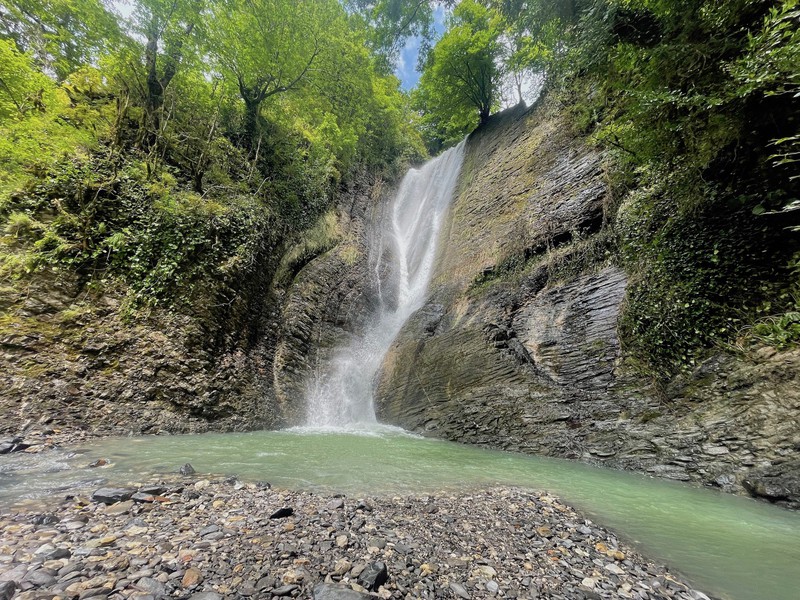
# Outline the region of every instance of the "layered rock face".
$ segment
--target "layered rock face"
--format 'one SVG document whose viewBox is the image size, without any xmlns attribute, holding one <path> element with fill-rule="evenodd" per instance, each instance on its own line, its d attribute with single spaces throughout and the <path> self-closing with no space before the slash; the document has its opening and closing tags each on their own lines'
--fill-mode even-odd
<svg viewBox="0 0 800 600">
<path fill-rule="evenodd" d="M 81 286 L 61 273 L 56 276 L 41 275 L 29 285 L 28 296 L 14 315 L 0 321 L 0 411 L 4 415 L 0 433 L 18 434 L 31 431 L 79 432 L 99 435 L 171 432 L 198 432 L 213 429 L 240 430 L 275 421 L 273 408 L 264 398 L 266 365 L 269 359 L 269 340 L 259 335 L 251 345 L 245 339 L 226 348 L 215 347 L 200 318 L 154 310 L 131 321 L 124 319 L 123 295 L 110 292 L 94 298 Z M 221 329 L 229 327 L 247 338 L 248 324 L 233 316 L 219 324 Z M 255 322 L 270 318 L 257 310 Z M 254 295 L 260 282 L 254 282 Z"/>
<path fill-rule="evenodd" d="M 379 419 L 419 432 L 482 445 L 575 459 L 717 486 L 729 491 L 747 491 L 777 502 L 796 505 L 800 500 L 795 454 L 800 445 L 799 352 L 765 352 L 749 359 L 721 354 L 706 361 L 691 375 L 677 379 L 665 390 L 658 390 L 626 366 L 616 330 L 628 283 L 626 274 L 617 264 L 606 225 L 609 200 L 602 155 L 573 134 L 556 107 L 546 103 L 529 110 L 518 108 L 507 110 L 471 136 L 457 194 L 451 207 L 449 225 L 440 242 L 440 253 L 428 303 L 407 322 L 384 361 L 376 398 Z"/>
</svg>

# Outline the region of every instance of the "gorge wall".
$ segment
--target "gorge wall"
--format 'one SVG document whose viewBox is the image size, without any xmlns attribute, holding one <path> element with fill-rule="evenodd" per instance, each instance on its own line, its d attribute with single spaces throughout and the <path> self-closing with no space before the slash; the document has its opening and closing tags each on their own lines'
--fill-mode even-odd
<svg viewBox="0 0 800 600">
<path fill-rule="evenodd" d="M 119 435 L 245 430 L 302 423 L 305 381 L 325 351 L 357 328 L 370 294 L 364 293 L 367 223 L 372 210 L 381 210 L 382 181 L 364 173 L 339 192 L 334 205 L 320 223 L 333 223 L 313 245 L 302 242 L 276 249 L 266 240 L 252 268 L 220 292 L 221 282 L 202 281 L 191 300 L 178 307 L 125 311 L 126 290 L 111 287 L 96 291 L 65 270 L 39 272 L 13 286 L 0 287 L 0 367 L 0 438 L 22 436 L 31 441 L 40 433 L 55 443 L 86 435 Z"/>
<path fill-rule="evenodd" d="M 675 378 L 664 389 L 638 373 L 619 344 L 618 323 L 630 281 L 614 250 L 613 216 L 613 208 L 602 154 L 575 135 L 556 103 L 547 100 L 530 110 L 520 107 L 502 112 L 470 137 L 459 191 L 451 207 L 449 226 L 442 236 L 438 264 L 427 304 L 407 322 L 385 359 L 376 397 L 379 419 L 419 432 L 499 448 L 574 459 L 686 481 L 693 481 L 796 506 L 800 500 L 800 464 L 795 457 L 800 444 L 799 351 L 778 352 L 765 348 L 742 357 L 719 351 L 711 354 L 693 372 Z"/>
</svg>

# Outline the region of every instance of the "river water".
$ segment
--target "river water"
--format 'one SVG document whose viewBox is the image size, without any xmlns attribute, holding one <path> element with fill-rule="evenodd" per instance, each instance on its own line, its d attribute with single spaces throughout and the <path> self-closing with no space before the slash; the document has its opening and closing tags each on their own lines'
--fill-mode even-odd
<svg viewBox="0 0 800 600">
<path fill-rule="evenodd" d="M 612 470 L 589 467 L 576 462 L 508 453 L 413 436 L 393 428 L 379 427 L 357 431 L 324 432 L 314 429 L 225 434 L 115 438 L 94 442 L 72 452 L 56 451 L 37 456 L 11 455 L 0 461 L 0 502 L 5 504 L 20 498 L 93 489 L 106 482 L 117 483 L 140 480 L 156 473 L 173 473 L 187 461 L 201 473 L 236 475 L 247 480 L 264 480 L 281 487 L 343 493 L 353 496 L 463 492 L 497 484 L 549 491 L 577 507 L 596 522 L 608 527 L 647 555 L 686 577 L 704 592 L 731 600 L 797 600 L 800 596 L 800 514 L 755 501 L 682 484 Z M 86 466 L 100 457 L 109 460 L 113 466 L 91 469 Z"/>
</svg>

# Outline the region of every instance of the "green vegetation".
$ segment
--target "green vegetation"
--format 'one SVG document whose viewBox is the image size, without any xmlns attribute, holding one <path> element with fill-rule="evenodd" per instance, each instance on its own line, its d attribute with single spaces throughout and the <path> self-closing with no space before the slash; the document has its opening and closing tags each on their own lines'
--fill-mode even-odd
<svg viewBox="0 0 800 600">
<path fill-rule="evenodd" d="M 370 51 L 376 34 L 366 19 L 348 13 L 337 0 L 228 0 L 210 3 L 194 0 L 134 0 L 130 18 L 124 21 L 99 0 L 3 0 L 0 4 L 0 278 L 5 286 L 20 286 L 35 273 L 47 272 L 78 279 L 84 289 L 126 289 L 129 310 L 154 304 L 186 310 L 201 298 L 205 305 L 227 305 L 257 273 L 268 278 L 277 270 L 283 252 L 301 238 L 314 253 L 315 223 L 326 222 L 338 192 L 356 175 L 368 170 L 392 177 L 426 152 L 415 127 L 415 118 L 396 78 L 386 73 L 386 54 Z M 299 255 L 284 262 L 303 262 Z"/>
<path fill-rule="evenodd" d="M 450 20 L 448 29 L 428 56 L 414 101 L 423 111 L 423 125 L 427 130 L 427 137 L 430 145 L 451 144 L 461 139 L 465 133 L 486 122 L 491 112 L 498 107 L 498 90 L 502 74 L 499 63 L 502 47 L 499 40 L 502 31 L 499 14 L 473 0 L 462 0 L 455 9 Z"/>
</svg>

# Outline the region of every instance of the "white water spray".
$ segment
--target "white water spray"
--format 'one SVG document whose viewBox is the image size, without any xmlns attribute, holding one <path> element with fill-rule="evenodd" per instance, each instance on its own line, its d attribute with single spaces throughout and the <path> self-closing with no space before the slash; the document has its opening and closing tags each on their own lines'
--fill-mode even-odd
<svg viewBox="0 0 800 600">
<path fill-rule="evenodd" d="M 373 424 L 376 420 L 373 402 L 374 378 L 387 351 L 406 320 L 424 304 L 428 285 L 432 275 L 439 231 L 455 189 L 463 158 L 465 141 L 417 169 L 410 170 L 404 177 L 386 221 L 378 224 L 379 230 L 374 237 L 372 252 L 375 282 L 379 303 L 363 335 L 337 350 L 332 360 L 321 367 L 308 387 L 306 426 L 318 428 L 339 428 Z"/>
</svg>

